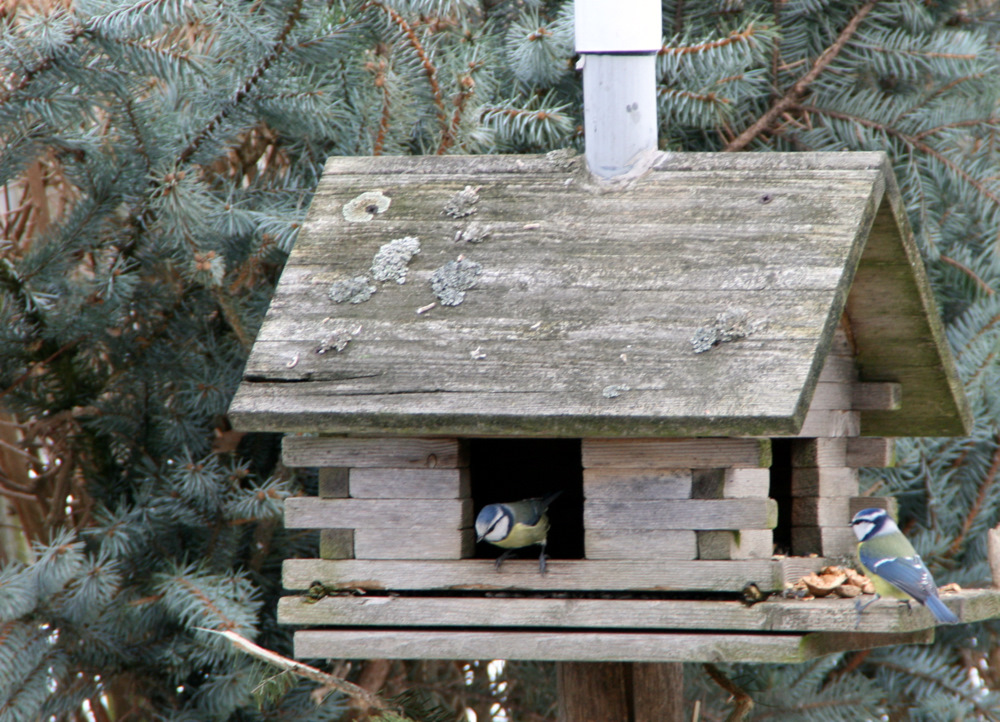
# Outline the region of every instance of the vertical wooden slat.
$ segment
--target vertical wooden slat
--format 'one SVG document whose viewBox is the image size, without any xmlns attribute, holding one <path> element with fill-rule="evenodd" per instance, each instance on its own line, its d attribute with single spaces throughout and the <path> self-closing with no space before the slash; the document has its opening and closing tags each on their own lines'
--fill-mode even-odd
<svg viewBox="0 0 1000 722">
<path fill-rule="evenodd" d="M 633 722 L 684 722 L 684 684 L 683 663 L 635 663 L 631 665 L 632 671 Z"/>
<path fill-rule="evenodd" d="M 557 664 L 557 675 L 559 710 L 558 722 L 629 722 L 629 703 L 626 673 L 627 663 L 562 662 Z"/>
</svg>

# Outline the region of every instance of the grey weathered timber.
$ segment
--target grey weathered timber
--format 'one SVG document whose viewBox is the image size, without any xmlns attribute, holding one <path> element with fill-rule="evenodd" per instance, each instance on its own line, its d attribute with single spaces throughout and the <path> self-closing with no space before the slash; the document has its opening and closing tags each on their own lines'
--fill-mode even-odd
<svg viewBox="0 0 1000 722">
<path fill-rule="evenodd" d="M 550 560 L 546 575 L 539 574 L 537 560 L 508 560 L 498 573 L 492 560 L 422 561 L 392 561 L 289 559 L 283 563 L 283 586 L 290 590 L 306 590 L 316 579 L 332 589 L 357 589 L 377 591 L 475 590 L 482 591 L 698 591 L 739 592 L 750 581 L 765 591 L 777 591 L 830 562 L 818 557 L 789 558 L 728 561 L 649 561 Z"/>
<path fill-rule="evenodd" d="M 667 630 L 683 631 L 698 630 L 787 633 L 826 632 L 912 632 L 936 626 L 935 618 L 925 607 L 914 603 L 911 609 L 898 600 L 878 600 L 858 617 L 854 599 L 829 598 L 802 600 L 770 600 L 749 606 L 738 601 L 690 601 L 686 600 L 547 598 L 463 598 L 387 596 L 332 596 L 310 603 L 306 597 L 283 597 L 278 604 L 278 622 L 285 624 L 365 627 L 424 628 L 430 627 L 592 629 Z M 964 624 L 1000 616 L 1000 591 L 992 589 L 969 589 L 941 596 L 945 604 L 956 613 Z"/>
<path fill-rule="evenodd" d="M 327 529 L 353 528 L 384 529 L 404 528 L 414 532 L 418 528 L 455 530 L 472 526 L 472 499 L 323 499 L 311 497 L 290 497 L 284 500 L 284 524 L 288 528 Z"/>
<path fill-rule="evenodd" d="M 857 513 L 862 510 L 870 508 L 880 508 L 886 510 L 893 519 L 898 519 L 898 500 L 894 497 L 860 496 L 850 498 L 849 514 L 852 518 Z"/>
<path fill-rule="evenodd" d="M 711 499 L 636 501 L 621 502 L 597 500 L 587 500 L 584 505 L 584 524 L 587 529 L 665 529 L 688 530 L 737 529 L 773 529 L 777 524 L 777 503 L 772 499 Z"/>
<path fill-rule="evenodd" d="M 797 439 L 792 445 L 792 453 L 791 466 L 797 468 L 830 467 L 844 467 L 847 447 L 850 439 L 840 438 Z"/>
<path fill-rule="evenodd" d="M 691 469 L 671 469 L 589 468 L 583 470 L 583 492 L 586 499 L 632 500 L 645 499 L 686 499 L 691 497 L 692 479 Z"/>
<path fill-rule="evenodd" d="M 282 444 L 283 461 L 286 465 L 296 467 L 363 467 L 434 468 L 460 468 L 468 465 L 466 445 L 457 439 L 393 438 L 375 438 L 295 436 L 284 436 Z"/>
<path fill-rule="evenodd" d="M 792 469 L 792 492 L 794 496 L 813 497 L 846 497 L 858 495 L 859 481 L 858 470 L 851 468 L 831 467 L 800 467 Z"/>
<path fill-rule="evenodd" d="M 646 469 L 669 466 L 674 467 L 699 468 L 748 467 L 752 468 L 767 467 L 771 465 L 771 445 L 768 439 L 584 439 L 582 443 L 582 461 L 584 469 L 599 468 L 621 468 Z"/>
<path fill-rule="evenodd" d="M 851 497 L 845 496 L 803 496 L 792 499 L 792 523 L 796 526 L 819 526 L 828 527 L 845 526 L 852 518 L 849 510 Z"/>
<path fill-rule="evenodd" d="M 404 524 L 394 528 L 365 526 L 354 529 L 354 557 L 358 559 L 371 559 L 456 560 L 471 556 L 474 551 L 474 536 L 471 529 L 454 530 Z"/>
<path fill-rule="evenodd" d="M 697 532 L 692 530 L 606 529 L 586 529 L 584 533 L 584 544 L 587 559 L 598 560 L 658 560 L 666 562 L 672 560 L 694 560 L 698 558 Z"/>
<path fill-rule="evenodd" d="M 445 499 L 468 498 L 470 493 L 468 469 L 459 469 L 381 468 L 352 468 L 349 474 L 349 482 L 350 496 L 354 498 L 402 498 Z"/>
<path fill-rule="evenodd" d="M 770 530 L 751 529 L 733 530 L 709 530 L 697 532 L 698 558 L 704 560 L 764 559 L 771 557 L 774 551 L 773 534 Z"/>
<path fill-rule="evenodd" d="M 871 437 L 857 437 L 847 439 L 845 459 L 846 465 L 853 468 L 886 467 L 894 467 L 896 462 L 895 447 L 895 439 L 891 438 Z"/>
<path fill-rule="evenodd" d="M 798 555 L 819 554 L 832 558 L 854 558 L 857 546 L 857 539 L 852 529 L 849 525 L 849 519 L 845 519 L 842 526 L 792 526 L 792 553 Z"/>
<path fill-rule="evenodd" d="M 301 432 L 468 436 L 494 435 L 586 437 L 798 435 L 845 308 L 855 332 L 861 380 L 900 383 L 903 407 L 897 411 L 863 411 L 862 433 L 873 435 L 961 435 L 970 419 L 885 154 L 662 154 L 647 174 L 626 184 L 600 184 L 562 156 L 331 158 L 254 347 L 230 413 L 238 429 Z M 382 246 L 403 237 L 419 237 L 420 251 L 408 263 L 405 283 L 374 280 L 372 262 Z M 432 275 L 461 256 L 480 270 L 460 302 L 431 288 Z M 328 295 L 332 284 L 361 276 L 377 291 L 366 301 L 337 303 Z M 719 324 L 745 326 L 751 334 L 695 354 L 693 343 Z M 376 190 L 391 202 L 368 221 L 353 207 Z M 452 199 L 467 187 L 477 200 L 470 215 L 453 212 Z"/>
<path fill-rule="evenodd" d="M 419 631 L 351 630 L 300 630 L 294 634 L 294 656 L 299 658 L 367 659 L 371 657 L 393 659 L 476 659 L 499 658 L 511 660 L 637 662 L 797 663 L 830 653 L 903 644 L 927 644 L 933 641 L 934 629 L 901 634 L 887 633 L 818 633 L 802 635 L 657 633 L 575 632 L 542 631 L 522 632 Z"/>
</svg>

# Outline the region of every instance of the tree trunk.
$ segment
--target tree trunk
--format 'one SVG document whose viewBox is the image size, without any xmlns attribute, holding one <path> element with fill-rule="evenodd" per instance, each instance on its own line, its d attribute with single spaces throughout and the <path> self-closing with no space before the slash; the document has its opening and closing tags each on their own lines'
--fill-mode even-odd
<svg viewBox="0 0 1000 722">
<path fill-rule="evenodd" d="M 559 722 L 683 722 L 683 666 L 679 663 L 587 663 L 566 662 L 557 664 L 559 707 Z"/>
</svg>

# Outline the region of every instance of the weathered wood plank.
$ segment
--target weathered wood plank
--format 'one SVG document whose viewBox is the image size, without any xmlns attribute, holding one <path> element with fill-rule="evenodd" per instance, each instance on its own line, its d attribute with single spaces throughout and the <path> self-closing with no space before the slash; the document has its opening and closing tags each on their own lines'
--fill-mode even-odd
<svg viewBox="0 0 1000 722">
<path fill-rule="evenodd" d="M 914 604 L 912 610 L 896 600 L 883 600 L 872 604 L 859 618 L 852 599 L 769 600 L 750 606 L 738 601 L 552 598 L 422 597 L 388 596 L 331 596 L 309 603 L 304 596 L 285 597 L 278 601 L 278 621 L 283 624 L 377 627 L 413 627 L 530 628 L 688 630 L 801 633 L 812 632 L 913 632 L 934 627 L 937 623 L 928 609 Z M 943 595 L 942 600 L 966 623 L 1000 616 L 1000 592 L 992 589 L 971 589 Z"/>
<path fill-rule="evenodd" d="M 777 523 L 777 503 L 771 499 L 739 499 L 645 500 L 623 502 L 596 500 L 587 500 L 584 504 L 584 526 L 588 529 L 676 529 L 685 530 L 748 529 L 773 529 Z"/>
<path fill-rule="evenodd" d="M 354 532 L 354 555 L 356 559 L 393 560 L 411 559 L 416 560 L 456 560 L 472 556 L 475 544 L 471 529 L 456 530 L 425 528 L 404 525 L 393 528 L 358 527 Z"/>
<path fill-rule="evenodd" d="M 875 382 L 873 383 L 859 383 L 852 386 L 851 408 L 861 411 L 869 411 L 873 410 L 890 411 L 897 410 L 902 407 L 902 387 L 899 383 L 887 382 Z"/>
<path fill-rule="evenodd" d="M 693 471 L 692 497 L 698 499 L 708 499 L 767 498 L 770 484 L 770 468 L 727 468 L 725 469 L 697 469 Z"/>
<path fill-rule="evenodd" d="M 713 530 L 696 532 L 697 536 L 698 558 L 704 560 L 729 560 L 770 558 L 774 552 L 773 533 L 769 530 L 745 529 L 737 531 Z"/>
<path fill-rule="evenodd" d="M 497 571 L 492 560 L 430 561 L 381 561 L 290 559 L 283 563 L 283 585 L 288 590 L 305 590 L 316 580 L 336 589 L 401 590 L 423 590 L 662 591 L 718 591 L 739 592 L 749 582 L 754 582 L 764 591 L 784 590 L 786 582 L 793 583 L 806 574 L 819 569 L 828 562 L 822 558 L 798 558 L 788 557 L 771 560 L 713 561 L 638 561 L 550 560 L 547 573 L 540 576 L 536 560 L 509 560 Z"/>
<path fill-rule="evenodd" d="M 819 381 L 817 385 L 809 407 L 810 411 L 825 410 L 850 410 L 851 406 L 853 385 L 847 381 L 841 382 L 835 382 Z"/>
<path fill-rule="evenodd" d="M 594 186 L 577 163 L 540 156 L 497 159 L 332 159 L 319 187 L 247 367 L 247 376 L 231 406 L 231 416 L 241 428 L 406 434 L 471 435 L 505 433 L 545 436 L 766 435 L 795 433 L 802 392 L 813 387 L 818 349 L 840 347 L 830 341 L 849 291 L 850 275 L 859 259 L 915 268 L 921 263 L 910 238 L 894 179 L 887 163 L 828 160 L 770 154 L 767 158 L 733 158 L 668 161 L 626 189 Z M 338 305 L 326 296 L 332 281 L 368 274 L 375 254 L 387 241 L 419 235 L 422 249 L 411 261 L 406 284 L 380 283 L 371 301 Z M 462 252 L 483 269 L 462 305 L 415 313 L 435 300 L 430 275 Z M 768 325 L 750 337 L 693 355 L 690 340 L 718 314 L 737 308 Z M 886 377 L 919 339 L 923 327 L 900 324 L 904 336 L 893 336 L 893 363 L 882 363 L 876 332 L 862 332 L 870 380 L 900 381 L 908 389 L 920 379 Z M 886 420 L 938 430 L 948 427 L 948 406 L 928 407 L 935 392 L 950 392 L 939 371 L 928 376 L 928 393 L 915 395 L 918 413 L 893 415 Z M 392 203 L 369 223 L 349 222 L 342 211 L 361 191 L 379 189 Z M 479 188 L 475 216 L 458 220 L 441 213 L 448 199 L 467 185 Z M 328 342 L 337 322 L 360 330 L 341 352 L 313 353 Z M 864 300 L 851 308 L 852 323 L 876 320 L 884 308 Z M 489 232 L 480 244 L 456 243 L 455 235 L 476 225 Z M 937 368 L 944 337 L 936 335 L 922 369 Z M 866 232 L 872 222 L 877 249 L 861 257 Z M 876 215 L 885 187 L 891 212 Z M 761 359 L 747 364 L 746 349 L 758 350 Z M 925 277 L 913 282 L 930 299 Z M 913 307 L 921 314 L 934 309 L 925 303 Z M 912 282 L 889 275 L 888 285 Z M 726 380 L 706 386 L 705 378 Z"/>
<path fill-rule="evenodd" d="M 349 496 L 349 488 L 348 484 L 349 468 L 339 467 L 337 468 L 323 468 L 319 469 L 318 478 L 318 495 L 322 498 L 345 498 Z"/>
<path fill-rule="evenodd" d="M 428 631 L 414 632 L 359 630 L 304 630 L 294 634 L 294 655 L 300 658 L 373 659 L 492 659 L 558 661 L 575 661 L 765 663 L 796 663 L 834 652 L 903 644 L 930 643 L 933 639 L 933 630 L 904 634 L 881 634 L 745 635 L 730 634 L 720 635 L 664 633 L 562 632 L 468 632 Z"/>
<path fill-rule="evenodd" d="M 445 439 L 342 437 L 285 436 L 283 440 L 283 460 L 286 465 L 294 467 L 388 467 L 411 468 L 451 468 L 467 466 L 468 462 L 465 445 L 456 439 Z"/>
<path fill-rule="evenodd" d="M 852 357 L 848 357 L 836 355 L 831 355 L 826 358 L 818 379 L 818 383 L 839 384 L 851 384 L 857 380 L 858 374 L 856 360 Z"/>
<path fill-rule="evenodd" d="M 803 439 L 792 442 L 792 466 L 800 468 L 821 467 L 844 467 L 846 463 L 846 449 L 852 439 L 840 438 L 817 438 L 815 439 Z"/>
<path fill-rule="evenodd" d="M 797 497 L 849 497 L 858 495 L 859 483 L 858 471 L 852 468 L 836 467 L 818 467 L 814 468 L 792 468 L 792 494 Z"/>
<path fill-rule="evenodd" d="M 710 468 L 735 467 L 769 467 L 771 462 L 770 441 L 765 439 L 584 439 L 582 444 L 583 468 L 661 468 L 665 467 Z"/>
<path fill-rule="evenodd" d="M 796 436 L 809 438 L 820 437 L 844 437 L 857 436 L 860 432 L 861 412 L 844 410 L 829 410 L 809 409 L 801 428 Z"/>
<path fill-rule="evenodd" d="M 354 529 L 321 529 L 319 535 L 319 554 L 322 559 L 347 559 L 354 558 Z"/>
<path fill-rule="evenodd" d="M 798 555 L 819 554 L 833 559 L 842 558 L 853 558 L 856 553 L 857 541 L 856 537 L 850 526 L 825 527 L 815 526 L 792 526 L 792 553 Z"/>
<path fill-rule="evenodd" d="M 374 468 L 355 468 L 350 470 L 349 484 L 351 498 L 372 498 L 453 499 L 469 497 L 470 491 L 468 469 Z"/>
<path fill-rule="evenodd" d="M 850 497 L 849 512 L 852 517 L 860 511 L 869 508 L 880 508 L 886 510 L 893 519 L 898 519 L 898 500 L 894 497 L 864 496 Z"/>
<path fill-rule="evenodd" d="M 857 270 L 853 289 L 847 300 L 847 312 L 852 319 L 854 335 L 858 346 L 858 360 L 865 379 L 899 382 L 904 390 L 901 411 L 873 411 L 862 414 L 864 434 L 876 436 L 932 436 L 969 433 L 973 418 L 948 345 L 920 254 L 913 237 L 894 174 L 886 176 L 886 194 L 877 214 Z M 937 363 L 918 366 L 913 363 L 915 347 L 926 340 L 934 346 Z M 888 316 L 897 321 L 894 328 L 886 328 L 883 319 Z M 907 272 L 894 274 L 887 265 L 905 268 Z M 902 341 L 901 332 L 910 342 Z"/>
<path fill-rule="evenodd" d="M 624 500 L 683 499 L 691 498 L 692 474 L 690 469 L 652 469 L 591 468 L 583 470 L 583 492 L 586 499 Z"/>
<path fill-rule="evenodd" d="M 895 439 L 880 437 L 857 437 L 847 439 L 845 459 L 846 465 L 853 468 L 879 468 L 892 467 L 896 465 Z"/>
<path fill-rule="evenodd" d="M 459 529 L 472 526 L 472 500 L 382 499 L 322 499 L 311 497 L 290 497 L 284 500 L 284 519 L 286 528 L 329 529 L 349 528 L 356 529 L 389 529 L 404 527 L 417 535 L 417 529 Z"/>
<path fill-rule="evenodd" d="M 696 532 L 691 530 L 664 530 L 624 529 L 614 530 L 586 529 L 584 533 L 584 545 L 586 558 L 592 560 L 694 560 L 698 558 L 698 552 Z"/>
<path fill-rule="evenodd" d="M 849 524 L 852 517 L 850 510 L 850 497 L 816 496 L 803 496 L 792 498 L 792 522 L 794 526 L 843 526 Z"/>
</svg>

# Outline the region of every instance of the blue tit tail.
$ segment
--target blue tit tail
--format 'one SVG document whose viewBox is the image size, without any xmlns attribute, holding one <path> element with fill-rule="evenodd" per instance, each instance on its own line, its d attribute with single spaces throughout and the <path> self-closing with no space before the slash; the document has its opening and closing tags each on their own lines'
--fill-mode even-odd
<svg viewBox="0 0 1000 722">
<path fill-rule="evenodd" d="M 958 618 L 940 599 L 937 595 L 929 595 L 924 602 L 926 606 L 932 613 L 939 623 L 948 624 L 955 624 L 959 622 Z"/>
</svg>

